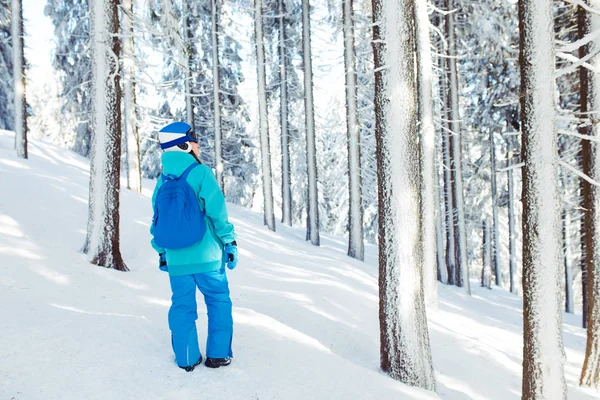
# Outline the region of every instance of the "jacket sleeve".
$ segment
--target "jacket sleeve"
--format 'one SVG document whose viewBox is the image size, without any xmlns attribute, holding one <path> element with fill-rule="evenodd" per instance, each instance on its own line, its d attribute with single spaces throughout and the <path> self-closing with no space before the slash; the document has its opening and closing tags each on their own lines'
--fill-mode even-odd
<svg viewBox="0 0 600 400">
<path fill-rule="evenodd" d="M 154 211 L 154 208 L 157 192 L 160 185 L 160 177 L 157 181 L 152 197 L 152 208 Z M 154 238 L 151 239 L 151 245 L 159 254 L 167 252 L 166 251 L 165 249 L 160 247 L 155 243 Z M 151 221 L 150 228 L 150 232 L 154 237 L 153 232 L 154 221 Z"/>
<path fill-rule="evenodd" d="M 213 225 L 215 234 L 221 241 L 224 244 L 230 243 L 237 239 L 233 224 L 229 223 L 225 198 L 211 169 L 206 166 L 202 166 L 203 175 L 200 187 L 199 197 L 204 203 L 205 215 L 209 218 Z"/>
</svg>

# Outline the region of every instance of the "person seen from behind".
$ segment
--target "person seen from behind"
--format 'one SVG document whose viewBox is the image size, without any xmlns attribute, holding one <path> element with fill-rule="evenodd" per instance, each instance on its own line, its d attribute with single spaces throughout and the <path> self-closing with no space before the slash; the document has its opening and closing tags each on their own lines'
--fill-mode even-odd
<svg viewBox="0 0 600 400">
<path fill-rule="evenodd" d="M 225 266 L 232 270 L 236 267 L 238 259 L 236 236 L 233 224 L 229 222 L 225 198 L 211 169 L 199 161 L 200 151 L 197 136 L 189 124 L 182 122 L 174 122 L 161 129 L 158 134 L 161 147 L 164 151 L 161 157 L 163 174 L 157 181 L 152 200 L 154 213 L 151 229 L 153 247 L 159 254 L 159 269 L 168 272 L 172 294 L 172 302 L 168 315 L 168 321 L 171 332 L 171 341 L 177 365 L 188 372 L 201 364 L 203 360 L 198 341 L 196 326 L 197 317 L 196 288 L 203 294 L 208 314 L 208 334 L 206 346 L 206 367 L 216 368 L 229 365 L 232 357 L 232 338 L 233 330 L 232 307 Z"/>
</svg>

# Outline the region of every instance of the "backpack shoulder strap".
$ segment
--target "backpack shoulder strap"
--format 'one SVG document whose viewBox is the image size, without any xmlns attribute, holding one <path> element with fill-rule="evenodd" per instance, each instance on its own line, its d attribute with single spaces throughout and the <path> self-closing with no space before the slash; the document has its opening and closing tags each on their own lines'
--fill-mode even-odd
<svg viewBox="0 0 600 400">
<path fill-rule="evenodd" d="M 185 180 L 191 171 L 196 167 L 200 165 L 201 164 L 195 163 L 193 163 L 183 172 L 179 179 L 183 178 Z"/>
</svg>

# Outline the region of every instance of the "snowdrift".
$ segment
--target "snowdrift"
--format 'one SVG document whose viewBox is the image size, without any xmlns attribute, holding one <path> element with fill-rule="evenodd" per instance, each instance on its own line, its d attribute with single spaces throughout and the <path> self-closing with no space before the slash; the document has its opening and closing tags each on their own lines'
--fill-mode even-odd
<svg viewBox="0 0 600 400">
<path fill-rule="evenodd" d="M 435 399 L 438 395 L 398 383 L 379 371 L 379 346 L 376 247 L 368 246 L 365 264 L 346 257 L 346 239 L 323 235 L 320 249 L 304 241 L 304 229 L 279 226 L 276 234 L 262 226 L 262 216 L 232 205 L 229 213 L 239 235 L 240 262 L 236 270 L 228 273 L 234 306 L 234 361 L 230 367 L 213 370 L 201 367 L 188 374 L 174 365 L 167 322 L 170 293 L 167 275 L 157 269 L 157 256 L 149 245 L 150 197 L 154 182 L 146 180 L 142 195 L 123 189 L 121 199 L 121 250 L 131 272 L 123 273 L 90 265 L 79 249 L 83 243 L 87 219 L 88 161 L 69 151 L 37 140 L 30 140 L 30 160 L 19 160 L 14 153 L 12 132 L 0 131 L 0 380 L 0 399 L 250 399 Z M 427 310 L 439 397 L 446 399 L 520 399 L 522 354 L 521 325 L 521 299 L 500 290 L 487 291 L 473 282 L 474 295 L 469 299 L 460 289 L 439 285 L 439 307 Z M 580 317 L 567 316 L 565 321 L 566 373 L 571 399 L 596 399 L 598 394 L 576 387 L 585 349 L 585 331 L 578 327 Z M 199 295 L 198 337 L 206 337 L 206 311 Z"/>
</svg>

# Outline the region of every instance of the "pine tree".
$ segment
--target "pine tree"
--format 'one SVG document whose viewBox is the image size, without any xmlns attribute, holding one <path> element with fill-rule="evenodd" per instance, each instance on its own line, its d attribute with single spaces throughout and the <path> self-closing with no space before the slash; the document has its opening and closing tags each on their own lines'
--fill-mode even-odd
<svg viewBox="0 0 600 400">
<path fill-rule="evenodd" d="M 455 220 L 454 229 L 456 262 L 455 267 L 455 277 L 454 281 L 457 286 L 464 287 L 468 294 L 470 291 L 467 246 L 462 167 L 462 147 L 458 92 L 458 76 L 456 56 L 455 12 L 449 12 L 446 16 L 446 31 L 448 43 L 448 58 L 447 62 L 448 72 L 448 85 L 447 100 L 449 128 L 452 133 L 449 145 L 450 160 L 451 164 L 450 170 L 452 177 L 452 190 L 453 216 Z M 446 0 L 447 10 L 454 10 L 455 5 L 454 0 Z"/>
<path fill-rule="evenodd" d="M 312 55 L 311 47 L 310 0 L 302 0 L 302 27 L 303 65 L 305 101 L 305 120 L 307 156 L 308 194 L 307 219 L 307 229 L 306 240 L 310 240 L 312 245 L 320 246 L 319 223 L 318 196 L 318 183 L 316 145 L 313 88 Z"/>
<path fill-rule="evenodd" d="M 118 72 L 121 48 L 118 36 L 119 30 L 118 8 L 119 0 L 99 0 L 92 2 L 92 34 L 94 50 L 94 136 L 92 164 L 90 179 L 90 184 L 93 188 L 94 200 L 90 205 L 91 232 L 89 240 L 88 258 L 92 264 L 124 271 L 128 271 L 120 252 L 119 201 L 120 183 L 121 128 L 121 90 Z"/>
<path fill-rule="evenodd" d="M 584 210 L 586 226 L 586 249 L 588 310 L 587 317 L 587 339 L 586 352 L 580 380 L 580 384 L 600 389 L 600 244 L 597 240 L 600 236 L 600 188 L 596 185 L 592 185 L 588 183 L 589 187 L 584 203 L 588 208 Z M 595 119 L 597 114 L 600 110 L 600 77 L 594 72 L 589 79 L 589 113 Z M 588 142 L 591 147 L 589 162 L 589 177 L 596 181 L 600 180 L 600 149 L 597 143 Z M 592 33 L 600 28 L 600 16 L 592 12 L 589 17 L 589 28 Z M 600 40 L 596 39 L 589 44 L 589 52 L 594 55 L 600 48 Z M 600 130 L 597 123 L 593 123 L 589 132 L 592 137 L 600 138 Z M 588 0 L 589 5 L 594 9 L 600 7 L 600 0 Z M 600 57 L 595 56 L 590 63 L 597 68 L 600 64 Z"/>
<path fill-rule="evenodd" d="M 588 213 L 583 213 L 580 224 L 581 271 L 582 297 L 582 324 L 583 328 L 587 328 L 588 313 L 587 261 L 586 260 L 587 248 L 592 246 L 592 236 L 587 232 L 591 225 L 590 217 L 592 215 Z M 584 121 L 588 116 L 588 103 L 589 81 L 587 68 L 579 68 L 579 73 L 580 89 L 579 93 L 580 101 L 580 116 Z M 591 150 L 591 141 L 582 139 L 580 142 L 581 153 L 579 158 L 581 171 L 588 176 L 590 176 L 592 167 L 591 161 L 592 157 Z M 582 39 L 587 35 L 591 33 L 590 21 L 586 11 L 583 7 L 579 6 L 577 19 L 578 21 L 578 39 Z M 591 184 L 584 179 L 580 179 L 581 207 L 584 211 L 587 207 L 591 207 Z M 589 52 L 589 45 L 585 44 L 579 48 L 579 59 L 585 59 Z M 589 125 L 582 123 L 578 130 L 581 135 L 589 135 Z"/>
<path fill-rule="evenodd" d="M 22 158 L 28 158 L 27 139 L 26 85 L 25 64 L 23 38 L 23 17 L 21 0 L 12 0 L 11 16 L 12 18 L 12 39 L 13 61 L 14 97 L 14 112 L 15 148 L 18 156 Z"/>
<path fill-rule="evenodd" d="M 12 30 L 10 9 L 9 5 L 11 0 L 0 0 L 0 129 L 10 130 L 14 130 L 14 102 L 13 55 L 11 35 Z"/>
<path fill-rule="evenodd" d="M 417 69 L 417 86 L 418 94 L 417 98 L 420 136 L 420 149 L 422 181 L 421 192 L 421 218 L 423 249 L 425 303 L 430 304 L 437 302 L 436 227 L 435 197 L 436 187 L 434 177 L 435 132 L 433 110 L 433 66 L 429 27 L 430 23 L 428 14 L 426 1 L 415 1 L 416 42 L 417 55 L 416 59 Z"/>
<path fill-rule="evenodd" d="M 134 15 L 133 0 L 123 0 L 122 7 L 122 28 L 123 36 L 122 40 L 123 54 L 122 61 L 123 65 L 122 69 L 123 81 L 123 99 L 125 147 L 125 162 L 127 181 L 127 187 L 138 192 L 142 190 L 140 150 L 140 139 L 138 127 L 138 109 L 136 93 L 135 68 Z"/>
<path fill-rule="evenodd" d="M 262 0 L 255 0 L 255 41 L 257 61 L 258 94 L 259 106 L 259 124 L 261 148 L 261 158 L 264 206 L 264 222 L 270 230 L 275 231 L 274 207 L 273 202 L 272 179 L 269 138 L 267 107 L 265 62 L 263 20 Z"/>
<path fill-rule="evenodd" d="M 356 66 L 354 40 L 354 21 L 353 0 L 342 0 L 343 16 L 344 50 L 346 93 L 346 117 L 348 141 L 349 222 L 349 235 L 348 256 L 364 261 L 364 249 L 361 177 L 360 158 L 360 133 L 357 109 Z"/>
<path fill-rule="evenodd" d="M 219 30 L 220 0 L 210 0 L 211 24 L 212 75 L 213 80 L 212 84 L 213 88 L 213 112 L 214 122 L 213 126 L 214 134 L 215 162 L 215 174 L 220 188 L 224 191 L 224 169 L 222 153 L 223 152 L 222 143 L 221 105 L 220 96 L 221 89 L 220 80 L 219 45 Z"/>
<path fill-rule="evenodd" d="M 281 160 L 282 165 L 281 169 L 282 176 L 281 181 L 282 189 L 282 223 L 291 226 L 293 222 L 292 213 L 291 168 L 290 143 L 291 132 L 289 120 L 290 106 L 288 91 L 290 69 L 288 51 L 288 34 L 287 29 L 288 19 L 286 4 L 286 0 L 278 0 L 278 29 L 279 31 L 278 44 L 280 100 L 280 111 L 279 115 L 281 134 Z"/>
<path fill-rule="evenodd" d="M 555 60 L 552 6 L 552 1 L 520 0 L 519 5 L 521 86 L 521 114 L 523 170 L 523 303 L 524 326 L 523 371 L 522 398 L 527 400 L 556 399 L 566 399 L 566 386 L 563 367 L 564 353 L 562 338 L 562 305 L 560 278 L 562 270 L 560 248 L 560 211 L 558 191 L 558 160 L 556 131 L 554 65 Z"/>
<path fill-rule="evenodd" d="M 394 2 L 373 0 L 373 40 L 375 68 L 375 103 L 379 200 L 379 274 L 381 358 L 381 368 L 391 376 L 407 384 L 435 391 L 435 384 L 424 300 L 420 216 L 420 168 L 416 121 L 416 88 L 414 72 L 414 1 Z"/>
</svg>

